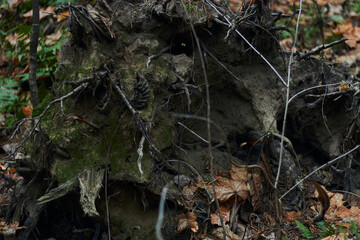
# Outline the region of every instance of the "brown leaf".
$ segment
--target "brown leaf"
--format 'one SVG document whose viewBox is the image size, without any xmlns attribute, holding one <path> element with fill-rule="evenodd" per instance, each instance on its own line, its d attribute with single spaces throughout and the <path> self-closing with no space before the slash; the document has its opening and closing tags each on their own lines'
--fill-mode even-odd
<svg viewBox="0 0 360 240">
<path fill-rule="evenodd" d="M 249 199 L 249 189 L 247 185 L 247 182 L 243 181 L 236 181 L 228 178 L 222 177 L 217 177 L 215 185 L 215 188 L 216 196 L 220 202 L 224 202 L 228 200 L 232 197 L 236 195 L 238 196 L 239 201 L 243 203 L 244 202 L 248 199 Z M 205 184 L 205 185 L 201 182 L 200 182 L 196 185 L 200 188 L 210 190 L 211 193 L 212 191 L 212 185 L 210 184 Z M 214 199 L 211 200 L 214 201 Z"/>
<path fill-rule="evenodd" d="M 70 14 L 69 11 L 65 11 L 67 12 L 63 12 L 56 15 L 57 19 L 57 22 L 60 22 L 68 18 Z"/>
<path fill-rule="evenodd" d="M 178 222 L 177 233 L 179 233 L 184 230 L 186 229 L 190 229 L 191 231 L 196 232 L 198 231 L 198 223 L 196 222 L 197 216 L 198 215 L 194 212 L 189 212 L 185 215 L 184 213 L 179 215 L 178 218 Z"/>
<path fill-rule="evenodd" d="M 222 207 L 220 207 L 221 214 L 224 222 L 225 224 L 230 221 L 230 210 L 226 208 Z M 216 212 L 212 214 L 211 215 L 211 224 L 216 225 L 222 226 L 220 216 L 218 212 L 218 210 L 216 210 Z"/>
<path fill-rule="evenodd" d="M 283 216 L 285 221 L 288 222 L 295 222 L 293 221 L 298 220 L 301 213 L 296 211 L 287 211 L 283 214 L 285 215 Z"/>
<path fill-rule="evenodd" d="M 262 179 L 260 169 L 255 169 L 253 174 L 250 189 L 251 187 L 251 203 L 255 212 L 262 212 L 264 211 L 263 194 Z"/>
<path fill-rule="evenodd" d="M 113 31 L 110 28 L 110 27 L 112 23 L 111 21 L 103 16 L 101 16 L 89 3 L 88 5 L 87 3 L 86 8 L 90 16 L 98 26 L 98 30 L 102 32 L 107 38 L 111 39 L 115 39 L 115 35 Z"/>
<path fill-rule="evenodd" d="M 39 19 L 41 20 L 46 17 L 50 15 L 51 15 L 55 14 L 54 9 L 54 7 L 49 6 L 46 8 L 41 8 L 39 11 Z M 30 10 L 24 14 L 23 15 L 22 17 L 28 19 L 32 19 L 33 14 L 33 10 Z"/>
<path fill-rule="evenodd" d="M 10 9 L 11 7 L 12 9 L 17 7 L 21 4 L 30 0 L 13 0 L 9 2 Z"/>
<path fill-rule="evenodd" d="M 224 227 L 220 227 L 216 229 L 212 232 L 212 234 L 215 238 L 219 240 L 223 240 L 224 238 L 224 229 L 225 227 L 225 232 L 227 237 L 227 239 L 234 240 L 241 240 L 242 238 L 231 231 L 229 226 L 227 225 L 224 226 Z"/>
<path fill-rule="evenodd" d="M 46 36 L 46 40 L 45 41 L 46 45 L 50 46 L 56 44 L 59 39 L 60 39 L 62 35 L 60 30 L 58 30 L 58 31 L 52 34 Z"/>
<path fill-rule="evenodd" d="M 232 165 L 232 168 L 230 172 L 231 179 L 238 181 L 243 181 L 247 182 L 249 179 L 248 169 L 243 167 L 238 167 L 234 165 Z"/>
<path fill-rule="evenodd" d="M 196 186 L 190 185 L 192 186 L 185 186 L 182 190 L 182 196 L 186 199 L 184 200 L 188 200 L 188 201 L 193 199 L 198 189 L 198 187 Z"/>
<path fill-rule="evenodd" d="M 28 106 L 23 106 L 21 107 L 23 114 L 24 112 L 25 117 L 26 117 L 30 118 L 32 114 L 33 108 L 33 106 L 31 105 L 26 105 Z"/>
</svg>

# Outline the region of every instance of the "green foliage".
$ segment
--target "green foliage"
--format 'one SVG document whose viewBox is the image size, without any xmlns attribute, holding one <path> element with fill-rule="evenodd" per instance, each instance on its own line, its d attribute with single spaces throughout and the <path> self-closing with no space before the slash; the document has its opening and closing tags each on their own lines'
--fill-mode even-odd
<svg viewBox="0 0 360 240">
<path fill-rule="evenodd" d="M 360 238 L 360 232 L 359 234 L 360 227 L 356 226 L 356 224 L 352 221 L 350 221 L 350 230 L 359 240 Z"/>
<path fill-rule="evenodd" d="M 344 233 L 344 239 L 346 240 L 348 239 L 348 235 L 354 235 L 359 239 L 360 239 L 360 235 L 359 230 L 360 232 L 360 227 L 356 225 L 353 221 L 350 221 L 350 227 L 349 229 L 345 229 L 342 224 L 339 226 L 335 227 L 333 226 L 329 223 L 324 222 L 320 222 L 316 223 L 317 228 L 320 233 L 321 238 L 325 237 L 337 235 L 340 233 Z M 302 237 L 305 239 L 312 239 L 316 238 L 314 236 L 306 226 L 299 221 L 295 220 L 297 227 L 302 233 Z M 282 240 L 287 240 L 288 238 L 283 236 Z"/>
<path fill-rule="evenodd" d="M 332 21 L 338 24 L 346 23 L 346 22 L 342 16 L 340 15 L 334 15 L 330 17 L 331 21 Z"/>
<path fill-rule="evenodd" d="M 76 4 L 79 2 L 75 0 L 52 0 L 48 1 L 44 0 L 41 0 L 40 3 L 41 4 L 53 6 L 63 5 L 67 5 L 70 1 L 71 4 Z"/>
<path fill-rule="evenodd" d="M 353 0 L 351 4 L 351 8 L 354 12 L 359 13 L 360 13 L 360 0 Z"/>
<path fill-rule="evenodd" d="M 47 106 L 51 101 L 51 95 L 49 92 L 42 100 L 38 106 L 33 109 L 33 117 L 35 117 L 39 115 L 44 111 Z"/>
<path fill-rule="evenodd" d="M 336 234 L 336 230 L 331 224 L 322 222 L 317 222 L 319 223 L 316 223 L 318 230 L 319 228 L 320 234 L 320 235 L 324 237 L 329 236 L 335 235 Z"/>
<path fill-rule="evenodd" d="M 13 104 L 20 98 L 16 95 L 17 91 L 18 90 L 12 89 L 19 86 L 19 83 L 17 82 L 12 78 L 4 77 L 0 77 L 0 83 L 1 81 L 0 90 L 0 111 L 2 111 L 9 112 L 9 108 L 11 109 Z"/>
<path fill-rule="evenodd" d="M 26 68 L 29 62 L 30 39 L 32 32 L 32 26 L 31 21 L 22 18 L 22 14 L 32 9 L 32 1 L 26 1 L 8 13 L 6 18 L 0 20 L 0 43 L 1 53 L 7 62 L 6 69 L 7 77 L 0 77 L 0 111 L 13 114 L 6 117 L 5 122 L 6 127 L 11 128 L 13 122 L 24 116 L 21 109 L 21 105 L 28 105 L 29 99 L 21 99 L 18 95 L 18 87 L 29 80 L 29 73 L 20 73 L 15 76 L 13 75 Z M 58 66 L 57 56 L 62 45 L 63 40 L 69 36 L 66 29 L 60 29 L 60 39 L 56 40 L 52 40 L 40 33 L 38 50 L 37 55 L 37 77 L 46 77 L 52 81 L 53 73 Z M 41 7 L 52 5 L 67 4 L 69 0 L 49 0 L 51 1 L 40 0 Z M 49 96 L 43 97 L 48 93 L 48 89 L 45 89 L 45 85 L 43 81 L 39 88 L 43 87 L 39 94 L 40 99 L 45 103 L 49 103 Z M 40 22 L 42 30 L 48 22 L 49 16 Z M 1 7 L 8 8 L 7 0 L 0 0 Z M 37 109 L 34 109 L 33 117 L 38 114 Z M 10 40 L 5 40 L 9 36 L 15 36 Z M 73 0 L 69 2 L 75 4 L 79 1 Z M 9 42 L 16 39 L 16 44 Z M 40 104 L 43 110 L 45 107 Z"/>
<path fill-rule="evenodd" d="M 314 237 L 308 228 L 303 224 L 300 221 L 296 220 L 295 221 L 297 226 L 300 231 L 302 231 L 302 236 L 306 239 L 313 239 Z"/>
</svg>

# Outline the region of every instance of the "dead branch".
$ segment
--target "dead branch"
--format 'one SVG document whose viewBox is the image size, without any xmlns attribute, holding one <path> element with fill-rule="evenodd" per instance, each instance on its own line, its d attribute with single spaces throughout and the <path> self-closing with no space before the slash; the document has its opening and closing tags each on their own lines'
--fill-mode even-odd
<svg viewBox="0 0 360 240">
<path fill-rule="evenodd" d="M 321 51 L 325 49 L 329 48 L 337 44 L 343 43 L 344 42 L 350 39 L 341 39 L 339 40 L 338 40 L 328 44 L 324 44 L 316 47 L 306 52 L 302 53 L 297 53 L 296 60 L 300 61 L 298 60 L 304 59 L 312 55 L 317 54 Z"/>
</svg>

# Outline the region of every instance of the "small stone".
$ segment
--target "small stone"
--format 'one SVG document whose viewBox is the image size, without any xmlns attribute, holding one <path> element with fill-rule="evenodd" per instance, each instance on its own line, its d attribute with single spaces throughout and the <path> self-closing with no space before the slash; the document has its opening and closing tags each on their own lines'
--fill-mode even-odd
<svg viewBox="0 0 360 240">
<path fill-rule="evenodd" d="M 189 184 L 190 184 L 191 180 L 190 178 L 184 175 L 178 175 L 174 177 L 174 180 L 175 184 L 179 186 L 179 187 L 183 187 Z"/>
</svg>

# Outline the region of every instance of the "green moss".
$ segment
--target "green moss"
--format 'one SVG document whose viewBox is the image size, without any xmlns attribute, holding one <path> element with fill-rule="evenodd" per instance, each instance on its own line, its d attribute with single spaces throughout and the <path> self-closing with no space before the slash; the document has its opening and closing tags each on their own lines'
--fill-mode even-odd
<svg viewBox="0 0 360 240">
<path fill-rule="evenodd" d="M 149 54 L 152 55 L 154 55 L 158 53 L 158 45 L 153 45 L 149 50 Z"/>
<path fill-rule="evenodd" d="M 102 167 L 106 165 L 106 156 L 109 156 L 108 162 L 111 168 L 111 175 L 118 178 L 127 178 L 128 180 L 141 181 L 141 176 L 137 164 L 137 160 L 138 156 L 131 131 L 128 130 L 133 126 L 123 121 L 117 129 L 118 120 L 114 117 L 115 120 L 107 127 L 103 131 L 100 138 L 100 142 L 95 141 L 94 139 L 82 135 L 81 128 L 76 126 L 76 122 L 74 126 L 63 129 L 58 129 L 56 133 L 52 133 L 51 138 L 57 142 L 62 140 L 69 143 L 65 150 L 71 153 L 71 160 L 63 161 L 57 159 L 52 170 L 60 183 L 67 181 L 85 169 L 89 169 L 95 167 Z M 143 179 L 149 179 L 151 174 L 151 156 L 148 154 L 146 149 L 144 149 L 144 156 L 142 160 L 142 169 L 144 173 Z"/>
<path fill-rule="evenodd" d="M 33 117 L 39 116 L 45 109 L 51 101 L 51 95 L 49 92 L 42 100 L 38 106 L 34 108 L 32 113 Z"/>
<path fill-rule="evenodd" d="M 152 130 L 151 134 L 154 144 L 160 149 L 166 148 L 167 147 L 171 145 L 175 136 L 175 132 L 173 128 L 170 124 L 165 122 L 166 120 L 157 128 Z"/>
<path fill-rule="evenodd" d="M 145 110 L 141 111 L 141 116 L 147 121 L 152 121 L 152 117 L 154 106 L 154 94 L 152 90 L 151 89 L 151 93 L 149 102 L 147 108 Z"/>
</svg>

